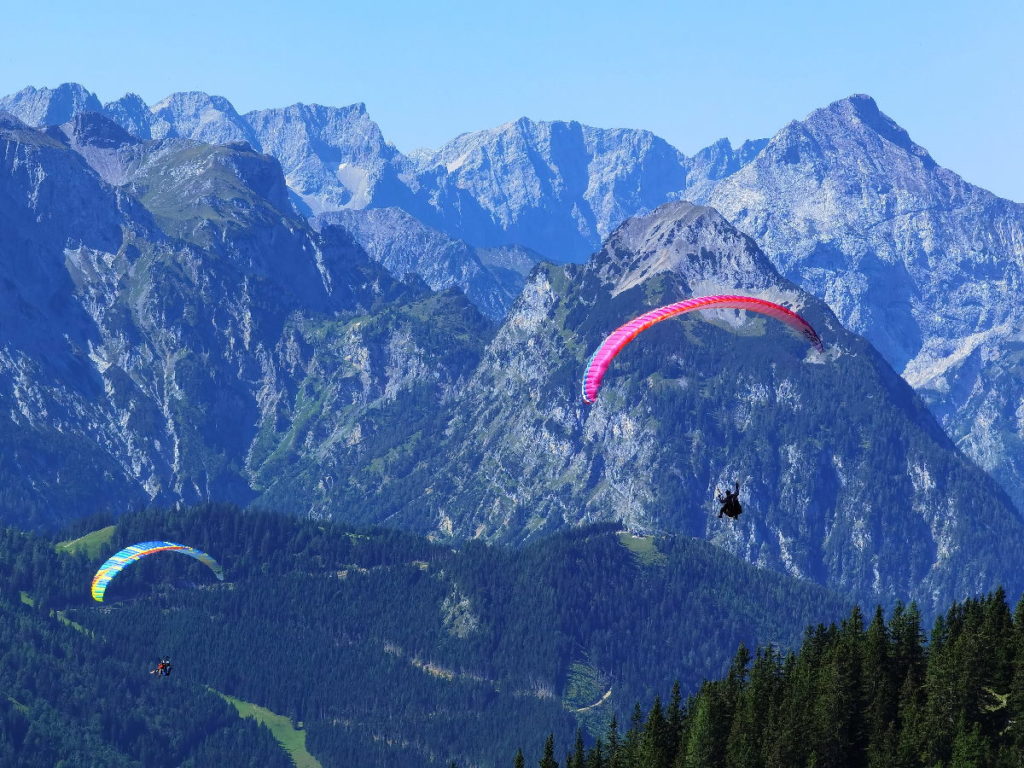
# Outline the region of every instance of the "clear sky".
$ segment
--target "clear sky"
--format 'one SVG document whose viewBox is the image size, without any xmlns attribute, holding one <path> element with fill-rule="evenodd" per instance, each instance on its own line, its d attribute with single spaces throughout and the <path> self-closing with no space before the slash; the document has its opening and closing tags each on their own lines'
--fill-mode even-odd
<svg viewBox="0 0 1024 768">
<path fill-rule="evenodd" d="M 344 105 L 362 100 L 389 140 L 405 151 L 423 146 L 435 147 L 459 133 L 486 128 L 523 116 L 538 119 L 573 119 L 596 126 L 648 128 L 689 154 L 726 135 L 734 142 L 771 135 L 789 121 L 851 93 L 867 93 L 941 164 L 1000 195 L 1024 202 L 1024 55 L 1024 2 L 1005 0 L 978 3 L 910 0 L 806 0 L 726 4 L 648 0 L 519 0 L 512 2 L 437 0 L 309 0 L 230 2 L 178 0 L 172 3 L 38 0 L 5 4 L 0 13 L 0 95 L 25 87 L 80 82 L 106 102 L 134 90 L 150 104 L 177 90 L 200 90 L 227 97 L 240 112 L 298 102 Z"/>
</svg>

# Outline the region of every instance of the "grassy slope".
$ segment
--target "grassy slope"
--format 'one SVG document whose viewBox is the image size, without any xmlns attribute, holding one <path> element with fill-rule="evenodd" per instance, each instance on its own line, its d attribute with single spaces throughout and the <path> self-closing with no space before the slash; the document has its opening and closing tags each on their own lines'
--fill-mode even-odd
<svg viewBox="0 0 1024 768">
<path fill-rule="evenodd" d="M 624 530 L 618 534 L 618 539 L 621 544 L 633 553 L 639 563 L 643 565 L 665 565 L 668 561 L 667 557 L 658 550 L 653 536 L 634 536 Z"/>
<path fill-rule="evenodd" d="M 267 727 L 285 750 L 291 757 L 297 768 L 322 768 L 321 763 L 306 750 L 306 732 L 294 727 L 291 721 L 286 717 L 275 713 L 268 709 L 219 692 L 216 693 L 233 705 L 241 717 L 248 717 L 253 718 Z"/>
<path fill-rule="evenodd" d="M 110 525 L 73 540 L 58 543 L 55 547 L 57 551 L 72 554 L 83 552 L 90 558 L 94 559 L 98 557 L 102 548 L 110 542 L 116 529 L 116 525 Z"/>
</svg>

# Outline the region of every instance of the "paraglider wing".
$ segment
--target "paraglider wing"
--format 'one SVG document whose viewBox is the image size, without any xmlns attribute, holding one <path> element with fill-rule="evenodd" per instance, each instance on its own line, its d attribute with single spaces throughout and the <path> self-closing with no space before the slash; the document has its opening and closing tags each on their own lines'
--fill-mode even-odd
<svg viewBox="0 0 1024 768">
<path fill-rule="evenodd" d="M 223 570 L 216 560 L 203 551 L 184 545 L 163 541 L 150 541 L 129 546 L 116 553 L 99 568 L 92 581 L 92 596 L 97 601 L 102 602 L 106 588 L 112 579 L 118 575 L 122 570 L 139 559 L 158 552 L 175 552 L 190 556 L 208 566 L 220 581 L 224 580 Z"/>
<path fill-rule="evenodd" d="M 648 312 L 619 327 L 608 336 L 597 349 L 586 368 L 582 384 L 582 396 L 585 403 L 593 404 L 596 400 L 601 383 L 608 368 L 618 353 L 638 335 L 658 322 L 690 311 L 710 309 L 741 309 L 769 316 L 781 321 L 801 334 L 820 352 L 824 349 L 821 339 L 811 325 L 798 314 L 778 304 L 758 298 L 735 295 L 717 295 L 694 298 L 668 305 Z"/>
</svg>

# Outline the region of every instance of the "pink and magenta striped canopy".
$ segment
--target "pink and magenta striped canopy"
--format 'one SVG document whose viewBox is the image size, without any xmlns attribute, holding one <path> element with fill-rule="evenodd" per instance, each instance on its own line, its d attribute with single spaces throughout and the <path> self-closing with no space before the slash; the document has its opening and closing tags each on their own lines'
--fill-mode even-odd
<svg viewBox="0 0 1024 768">
<path fill-rule="evenodd" d="M 624 324 L 611 333 L 602 343 L 592 357 L 585 371 L 582 386 L 582 396 L 585 403 L 593 404 L 596 400 L 601 383 L 613 359 L 640 333 L 661 321 L 690 311 L 709 309 L 741 309 L 767 315 L 783 322 L 804 336 L 819 352 L 824 349 L 821 339 L 811 325 L 798 314 L 778 304 L 758 298 L 736 295 L 717 295 L 693 298 L 652 310 Z"/>
</svg>

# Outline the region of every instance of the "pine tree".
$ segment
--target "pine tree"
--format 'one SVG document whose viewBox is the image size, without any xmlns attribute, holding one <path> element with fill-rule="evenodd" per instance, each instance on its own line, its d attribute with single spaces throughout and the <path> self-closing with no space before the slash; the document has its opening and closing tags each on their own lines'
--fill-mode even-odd
<svg viewBox="0 0 1024 768">
<path fill-rule="evenodd" d="M 672 747 L 668 724 L 663 714 L 660 697 L 656 697 L 655 701 L 643 727 L 638 752 L 638 764 L 646 768 L 671 768 L 670 755 Z"/>
<path fill-rule="evenodd" d="M 513 762 L 513 768 L 525 768 L 525 761 L 523 753 L 521 748 L 518 749 Z"/>
<path fill-rule="evenodd" d="M 808 753 L 808 735 L 811 731 L 812 721 L 808 705 L 814 701 L 815 693 L 813 668 L 802 652 L 799 657 L 792 653 L 787 654 L 781 675 L 782 681 L 777 707 L 773 709 L 772 721 L 776 726 L 775 736 L 763 751 L 767 768 L 786 768 L 806 764 Z"/>
<path fill-rule="evenodd" d="M 900 602 L 896 604 L 889 623 L 889 630 L 892 642 L 892 657 L 893 679 L 898 689 L 897 702 L 897 732 L 893 739 L 896 745 L 895 768 L 918 768 L 926 758 L 928 736 L 926 729 L 924 687 L 926 676 L 926 658 L 920 612 L 914 602 L 905 608 Z"/>
<path fill-rule="evenodd" d="M 567 768 L 586 768 L 586 760 L 584 743 L 582 730 L 577 729 L 575 742 L 574 751 L 570 759 L 566 761 Z"/>
<path fill-rule="evenodd" d="M 638 761 L 644 716 L 638 701 L 634 706 L 630 720 L 630 726 L 619 748 L 620 758 L 620 764 L 632 768 L 638 765 Z"/>
<path fill-rule="evenodd" d="M 693 708 L 692 722 L 688 730 L 685 747 L 680 753 L 676 762 L 677 768 L 712 768 L 715 764 L 715 759 L 716 748 L 709 696 L 705 693 L 698 695 L 697 700 Z"/>
<path fill-rule="evenodd" d="M 915 602 L 906 607 L 901 603 L 896 604 L 889 623 L 889 633 L 891 637 L 892 649 L 893 676 L 898 687 L 902 687 L 904 680 L 910 678 L 914 686 L 920 686 L 923 682 L 924 676 L 925 656 L 923 644 L 924 637 L 921 625 L 921 616 Z"/>
<path fill-rule="evenodd" d="M 864 719 L 869 768 L 889 768 L 895 762 L 894 723 L 897 710 L 897 691 L 893 670 L 891 642 L 881 606 L 878 606 L 865 636 L 861 678 L 864 686 L 862 699 L 866 708 Z"/>
<path fill-rule="evenodd" d="M 898 717 L 899 731 L 896 741 L 896 753 L 895 768 L 917 768 L 923 764 L 927 755 L 927 736 L 922 688 L 915 684 L 912 675 L 904 679 L 898 698 Z"/>
<path fill-rule="evenodd" d="M 679 681 L 675 680 L 671 693 L 669 706 L 666 714 L 669 744 L 668 757 L 670 765 L 674 762 L 682 732 L 685 713 L 681 701 L 681 691 Z"/>
<path fill-rule="evenodd" d="M 1013 632 L 1011 640 L 1011 644 L 1013 651 L 1013 668 L 1008 701 L 1008 716 L 1010 721 L 1008 726 L 1007 733 L 1012 744 L 1019 754 L 1024 754 L 1024 597 L 1022 597 L 1015 608 L 1013 622 Z"/>
<path fill-rule="evenodd" d="M 750 673 L 750 680 L 740 696 L 726 745 L 726 765 L 730 768 L 751 768 L 762 765 L 762 742 L 765 729 L 770 727 L 768 721 L 776 711 L 776 690 L 780 671 L 778 660 L 773 649 L 769 647 L 758 652 Z"/>
<path fill-rule="evenodd" d="M 617 717 L 613 714 L 608 726 L 607 733 L 607 764 L 608 768 L 623 768 L 624 764 L 621 753 L 621 748 L 618 731 Z"/>
<path fill-rule="evenodd" d="M 540 768 L 559 768 L 558 763 L 554 757 L 554 735 L 550 733 L 545 742 L 543 755 L 539 762 Z"/>
</svg>

